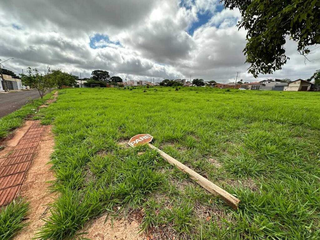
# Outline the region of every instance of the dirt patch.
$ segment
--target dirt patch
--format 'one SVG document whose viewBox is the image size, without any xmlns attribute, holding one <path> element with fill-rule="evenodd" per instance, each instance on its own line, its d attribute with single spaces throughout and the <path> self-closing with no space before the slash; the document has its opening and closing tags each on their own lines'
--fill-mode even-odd
<svg viewBox="0 0 320 240">
<path fill-rule="evenodd" d="M 250 178 L 244 179 L 239 180 L 229 179 L 220 183 L 223 185 L 227 185 L 231 186 L 235 188 L 248 188 L 253 191 L 257 191 L 259 188 L 259 187 L 255 182 L 253 179 Z"/>
<path fill-rule="evenodd" d="M 224 224 L 225 224 L 223 220 L 226 220 L 227 222 L 231 222 L 233 221 L 232 214 L 233 213 L 229 212 L 214 204 L 211 205 L 213 206 L 205 206 L 198 204 L 195 207 L 194 212 L 195 210 L 195 215 L 201 219 L 205 220 L 207 222 L 215 222 L 221 229 Z"/>
<path fill-rule="evenodd" d="M 103 157 L 104 157 L 108 155 L 108 152 L 104 150 L 101 150 L 97 152 L 96 155 Z"/>
<path fill-rule="evenodd" d="M 48 164 L 50 160 L 50 156 L 53 152 L 54 148 L 54 140 L 53 135 L 51 131 L 51 126 L 47 126 L 44 131 L 40 144 L 39 152 L 34 159 L 31 167 L 28 172 L 26 180 L 22 186 L 20 195 L 28 201 L 30 202 L 29 211 L 27 218 L 27 226 L 13 239 L 18 240 L 28 240 L 33 238 L 37 232 L 45 223 L 43 219 L 48 217 L 49 212 L 50 213 L 48 205 L 53 202 L 57 195 L 58 194 L 51 193 L 49 189 L 50 183 L 47 181 L 53 181 L 55 178 L 53 173 L 50 169 L 50 164 Z"/>
<path fill-rule="evenodd" d="M 166 240 L 168 239 L 173 240 L 184 239 L 188 239 L 184 233 L 178 237 L 176 237 L 174 229 L 169 225 L 170 226 L 156 227 L 150 228 L 148 231 L 147 240 Z"/>
<path fill-rule="evenodd" d="M 128 141 L 129 140 L 120 140 L 118 143 L 119 146 L 123 148 L 128 149 L 129 148 Z"/>
<path fill-rule="evenodd" d="M 100 217 L 91 221 L 87 225 L 82 231 L 87 233 L 81 237 L 88 238 L 94 240 L 112 240 L 110 239 L 117 240 L 142 240 L 147 239 L 147 237 L 139 233 L 140 229 L 139 224 L 136 220 L 130 221 L 123 219 L 113 219 L 115 220 L 108 219 L 105 223 L 106 216 L 104 215 Z"/>
<path fill-rule="evenodd" d="M 217 160 L 213 158 L 209 158 L 208 161 L 217 168 L 218 168 L 218 169 L 222 167 L 222 164 Z"/>
<path fill-rule="evenodd" d="M 179 181 L 178 181 L 174 179 L 172 179 L 171 182 L 178 190 L 179 191 L 183 193 L 188 186 L 193 186 L 193 183 L 190 181 L 185 180 Z"/>
<path fill-rule="evenodd" d="M 58 91 L 57 91 L 53 94 L 53 98 L 50 99 L 46 101 L 47 102 L 39 107 L 41 109 L 42 108 L 46 108 L 52 103 L 56 102 L 57 100 L 58 95 Z"/>
</svg>

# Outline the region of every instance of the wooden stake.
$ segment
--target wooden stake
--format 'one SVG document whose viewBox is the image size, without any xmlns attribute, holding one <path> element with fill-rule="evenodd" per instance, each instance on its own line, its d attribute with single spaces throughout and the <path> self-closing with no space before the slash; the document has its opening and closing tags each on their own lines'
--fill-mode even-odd
<svg viewBox="0 0 320 240">
<path fill-rule="evenodd" d="M 172 165 L 176 166 L 178 168 L 182 171 L 186 173 L 195 181 L 200 185 L 211 193 L 217 196 L 217 195 L 221 197 L 226 203 L 234 209 L 237 211 L 240 200 L 221 188 L 202 176 L 191 169 L 167 154 L 156 147 L 149 143 L 148 142 L 148 146 L 152 149 L 157 151 L 166 161 Z"/>
</svg>

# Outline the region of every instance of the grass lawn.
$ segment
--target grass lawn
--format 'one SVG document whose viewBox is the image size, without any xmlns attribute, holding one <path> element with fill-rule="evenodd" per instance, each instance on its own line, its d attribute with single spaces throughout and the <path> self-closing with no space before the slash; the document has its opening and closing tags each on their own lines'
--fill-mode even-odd
<svg viewBox="0 0 320 240">
<path fill-rule="evenodd" d="M 176 92 L 174 88 L 141 88 L 132 90 L 126 89 L 76 89 L 60 90 L 57 102 L 42 110 L 37 116 L 46 124 L 53 123 L 56 141 L 56 145 L 52 160 L 57 179 L 53 188 L 61 193 L 60 197 L 53 206 L 52 215 L 38 236 L 43 239 L 58 239 L 73 238 L 88 220 L 102 213 L 113 215 L 124 214 L 130 210 L 142 211 L 143 216 L 141 228 L 157 236 L 164 232 L 166 238 L 189 239 L 320 239 L 319 199 L 320 177 L 319 157 L 320 133 L 320 93 L 252 91 L 232 91 L 204 88 L 183 88 Z M 148 133 L 154 136 L 154 145 L 158 147 L 239 198 L 241 202 L 238 212 L 230 209 L 223 201 L 209 194 L 185 175 L 161 159 L 157 153 L 144 146 L 136 149 L 128 148 L 120 144 L 138 133 Z"/>
</svg>

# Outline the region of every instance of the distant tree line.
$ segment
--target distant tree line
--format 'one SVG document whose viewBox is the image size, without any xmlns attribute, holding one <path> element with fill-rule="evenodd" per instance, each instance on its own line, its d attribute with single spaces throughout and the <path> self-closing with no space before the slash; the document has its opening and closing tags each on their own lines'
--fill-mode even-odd
<svg viewBox="0 0 320 240">
<path fill-rule="evenodd" d="M 183 86 L 184 85 L 180 82 L 173 80 L 166 79 L 164 80 L 161 82 L 160 81 L 160 86 L 173 87 Z"/>
<path fill-rule="evenodd" d="M 87 87 L 97 87 L 95 86 L 101 87 L 105 87 L 108 85 L 117 85 L 121 86 L 123 82 L 122 78 L 118 76 L 114 76 L 110 77 L 109 72 L 104 70 L 95 70 L 91 72 L 92 77 L 83 84 Z"/>
<path fill-rule="evenodd" d="M 176 80 L 172 80 L 166 79 L 161 82 L 160 81 L 160 86 L 175 87 L 179 86 L 183 86 L 183 83 L 179 81 Z M 200 87 L 203 86 L 207 85 L 208 86 L 214 86 L 216 83 L 217 82 L 213 80 L 206 82 L 202 79 L 193 79 L 192 84 L 192 85 Z"/>
<path fill-rule="evenodd" d="M 29 67 L 27 71 L 27 74 L 21 74 L 21 80 L 24 85 L 38 90 L 40 97 L 43 98 L 47 91 L 55 87 L 60 89 L 64 86 L 68 86 L 71 87 L 76 85 L 76 81 L 77 77 L 67 73 L 63 72 L 60 70 L 52 70 L 52 72 L 49 68 L 46 74 L 42 74 L 36 69 L 32 69 Z"/>
</svg>

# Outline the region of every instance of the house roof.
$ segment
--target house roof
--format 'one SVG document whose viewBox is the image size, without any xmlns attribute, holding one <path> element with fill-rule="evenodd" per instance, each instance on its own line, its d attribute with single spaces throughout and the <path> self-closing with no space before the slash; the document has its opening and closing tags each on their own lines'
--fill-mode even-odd
<svg viewBox="0 0 320 240">
<path fill-rule="evenodd" d="M 14 78 L 10 75 L 3 74 L 3 79 L 7 81 L 16 81 L 21 79 L 18 78 Z M 0 76 L 1 78 L 1 74 Z"/>
<path fill-rule="evenodd" d="M 303 82 L 308 83 L 311 85 L 312 85 L 312 83 L 308 81 L 301 79 L 297 79 L 299 80 L 296 80 L 289 83 L 293 83 L 299 81 Z"/>
</svg>

